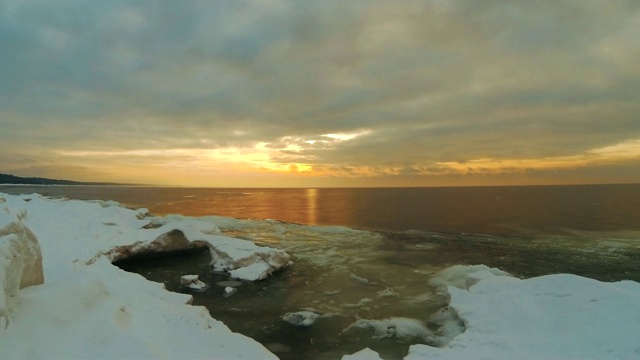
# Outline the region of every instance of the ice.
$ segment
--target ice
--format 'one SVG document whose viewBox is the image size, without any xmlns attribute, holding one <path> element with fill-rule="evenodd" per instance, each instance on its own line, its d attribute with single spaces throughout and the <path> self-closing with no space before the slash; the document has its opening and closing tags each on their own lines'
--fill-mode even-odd
<svg viewBox="0 0 640 360">
<path fill-rule="evenodd" d="M 416 319 L 397 317 L 390 318 L 381 320 L 367 319 L 359 319 L 355 322 L 343 330 L 343 333 L 359 335 L 376 339 L 389 338 L 395 339 L 396 341 L 409 343 L 414 342 L 434 342 L 437 336 L 431 332 L 422 321 Z"/>
<path fill-rule="evenodd" d="M 393 266 L 389 266 L 386 256 L 380 250 L 384 237 L 378 233 L 339 227 L 306 226 L 269 220 L 264 221 L 217 218 L 208 217 L 227 234 L 284 249 L 295 257 L 295 271 L 300 271 L 295 280 L 306 286 L 296 286 L 292 288 L 288 304 L 290 311 L 294 311 L 315 308 L 321 313 L 341 313 L 346 316 L 350 316 L 358 312 L 361 317 L 390 316 L 394 314 L 377 314 L 388 306 L 377 301 L 383 297 L 387 297 L 386 303 L 412 295 L 415 289 L 406 287 L 403 291 L 397 291 L 397 287 L 409 284 L 409 280 Z"/>
<path fill-rule="evenodd" d="M 429 280 L 429 284 L 433 286 L 452 286 L 463 289 L 466 289 L 478 281 L 476 275 L 482 271 L 487 271 L 499 276 L 510 276 L 509 274 L 499 269 L 494 268 L 490 268 L 484 265 L 455 265 L 439 272 Z"/>
<path fill-rule="evenodd" d="M 21 219 L 25 214 L 17 216 L 7 213 L 0 213 L 0 283 L 2 290 L 0 294 L 0 318 L 4 323 L 5 328 L 9 326 L 10 318 L 10 313 L 13 307 L 19 300 L 19 289 L 44 283 L 44 279 L 41 250 L 38 242 L 34 235 L 22 224 Z"/>
<path fill-rule="evenodd" d="M 445 359 L 640 359 L 640 284 L 632 281 L 622 281 L 609 283 L 569 274 L 557 274 L 522 280 L 507 275 L 503 272 L 483 266 L 455 266 L 436 275 L 432 281 L 446 287 L 451 297 L 449 308 L 440 315 L 452 340 L 442 347 L 413 344 L 404 360 Z M 360 321 L 360 326 L 366 325 L 373 328 L 377 334 L 384 335 L 385 322 Z M 359 359 L 377 359 L 376 354 L 365 352 Z M 459 316 L 459 326 L 464 325 L 464 333 L 457 329 L 453 320 Z"/>
<path fill-rule="evenodd" d="M 223 295 L 223 297 L 230 297 L 234 295 L 238 290 L 237 288 L 228 286 L 229 287 L 225 287 Z"/>
<path fill-rule="evenodd" d="M 411 272 L 411 278 L 399 278 L 403 264 L 379 266 L 381 238 L 374 234 L 342 228 L 314 228 L 268 221 L 254 222 L 209 217 L 196 219 L 182 216 L 151 217 L 145 209 L 125 209 L 116 203 L 48 199 L 39 195 L 11 196 L 0 194 L 0 232 L 1 254 L 15 254 L 14 241 L 30 233 L 41 244 L 43 284 L 23 287 L 15 295 L 15 284 L 31 271 L 13 272 L 17 268 L 8 257 L 0 258 L 1 286 L 14 301 L 2 309 L 12 320 L 8 327 L 0 326 L 0 359 L 43 358 L 274 358 L 263 346 L 244 336 L 233 333 L 201 307 L 189 306 L 192 296 L 165 291 L 163 284 L 151 282 L 113 266 L 112 261 L 148 252 L 169 251 L 193 247 L 208 249 L 212 257 L 212 267 L 238 279 L 260 279 L 289 264 L 289 255 L 281 250 L 222 235 L 217 223 L 239 228 L 252 240 L 271 245 L 285 244 L 299 258 L 295 261 L 304 269 L 326 270 L 316 277 L 301 277 L 300 283 L 313 287 L 315 292 L 288 299 L 292 309 L 304 309 L 289 316 L 293 322 L 318 328 L 323 324 L 313 323 L 332 311 L 353 324 L 344 330 L 345 337 L 386 338 L 412 344 L 419 342 L 440 346 L 412 345 L 406 359 L 600 359 L 604 358 L 635 359 L 640 357 L 640 284 L 630 281 L 607 283 L 572 275 L 560 274 L 521 280 L 498 269 L 481 266 L 455 266 L 438 273 L 429 271 Z M 374 351 L 365 349 L 345 359 L 380 359 Z M 414 311 L 423 302 L 442 310 L 434 315 Z M 382 313 L 381 302 L 392 304 L 389 310 L 399 314 Z M 440 293 L 447 295 L 441 305 Z M 228 292 L 229 282 L 220 291 Z"/>
<path fill-rule="evenodd" d="M 282 320 L 296 326 L 303 326 L 305 327 L 310 326 L 315 323 L 315 322 L 320 316 L 320 315 L 310 311 L 297 311 L 299 312 L 288 313 L 282 316 Z"/>
<path fill-rule="evenodd" d="M 342 304 L 342 307 L 349 308 L 357 308 L 361 307 L 374 303 L 374 300 L 370 298 L 362 298 L 356 303 L 350 303 Z"/>
<path fill-rule="evenodd" d="M 398 295 L 396 291 L 394 289 L 390 288 L 385 288 L 384 290 L 378 291 L 377 295 L 379 296 L 377 297 L 398 297 Z"/>
<path fill-rule="evenodd" d="M 351 280 L 352 279 L 356 281 L 364 284 L 368 284 L 370 283 L 369 279 L 364 278 L 357 275 L 353 273 L 350 273 Z"/>
<path fill-rule="evenodd" d="M 346 355 L 342 357 L 342 360 L 382 360 L 378 353 L 368 348 L 359 351 L 358 352 L 351 355 Z"/>
<path fill-rule="evenodd" d="M 435 341 L 429 345 L 440 346 L 447 345 L 452 339 L 461 334 L 466 330 L 464 322 L 459 316 L 456 310 L 449 306 L 445 306 L 429 317 L 429 322 L 431 326 L 438 326 L 435 332 L 438 336 Z"/>
<path fill-rule="evenodd" d="M 207 286 L 204 282 L 200 281 L 198 275 L 183 275 L 180 279 L 180 283 L 182 287 L 189 288 L 195 290 L 204 290 Z"/>
<path fill-rule="evenodd" d="M 224 262 L 213 260 L 213 265 L 226 270 L 238 270 L 258 262 L 262 271 L 253 270 L 245 277 L 255 281 L 288 264 L 288 254 L 279 250 L 255 246 L 246 241 L 219 236 L 219 230 L 208 222 L 184 220 L 174 222 L 148 217 L 146 209 L 132 210 L 124 208 L 115 203 L 49 199 L 36 194 L 15 196 L 0 194 L 0 288 L 9 289 L 9 296 L 16 301 L 0 310 L 11 314 L 12 321 L 9 327 L 0 326 L 0 359 L 38 358 L 45 359 L 90 358 L 96 359 L 131 358 L 226 358 L 273 359 L 277 358 L 260 344 L 245 336 L 231 332 L 224 324 L 212 318 L 204 307 L 191 306 L 192 296 L 165 291 L 163 284 L 148 281 L 139 275 L 126 272 L 112 265 L 112 261 L 146 252 L 171 251 L 193 246 L 207 248 Z M 32 255 L 23 249 L 31 249 L 33 244 L 21 245 L 20 239 L 29 240 L 30 235 L 40 244 L 44 284 L 24 283 L 18 293 L 14 295 L 16 283 L 38 272 L 30 271 Z M 6 254 L 21 261 L 8 263 Z M 184 280 L 197 281 L 197 276 L 189 275 Z"/>
<path fill-rule="evenodd" d="M 288 265 L 290 256 L 284 251 L 268 247 L 260 247 L 250 241 L 221 236 L 219 228 L 212 223 L 199 219 L 177 216 L 167 217 L 147 217 L 147 209 L 130 210 L 111 202 L 94 202 L 58 199 L 48 199 L 35 194 L 15 196 L 2 195 L 6 200 L 4 207 L 9 209 L 14 214 L 26 213 L 23 222 L 35 235 L 38 239 L 47 239 L 47 244 L 43 248 L 43 263 L 46 278 L 52 279 L 63 273 L 52 270 L 64 271 L 69 269 L 68 262 L 89 263 L 104 255 L 112 261 L 116 261 L 135 255 L 158 252 L 164 252 L 194 248 L 208 248 L 212 257 L 212 266 L 218 271 L 232 271 L 258 264 L 249 270 L 237 273 L 244 280 L 259 280 Z M 53 252 L 54 256 L 46 256 L 45 251 Z"/>
</svg>

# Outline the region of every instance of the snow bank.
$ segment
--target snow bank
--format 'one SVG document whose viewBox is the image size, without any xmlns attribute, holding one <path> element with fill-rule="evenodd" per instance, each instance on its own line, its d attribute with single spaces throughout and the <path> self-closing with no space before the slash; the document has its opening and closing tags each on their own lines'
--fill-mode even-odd
<svg viewBox="0 0 640 360">
<path fill-rule="evenodd" d="M 35 237 L 22 223 L 19 217 L 3 211 L 0 215 L 0 290 L 0 321 L 0 326 L 8 327 L 10 320 L 10 313 L 13 307 L 18 301 L 19 296 L 18 292 L 21 288 L 44 283 L 44 278 L 42 264 L 42 257 L 40 247 Z"/>
<path fill-rule="evenodd" d="M 71 269 L 69 263 L 90 264 L 99 258 L 105 256 L 112 262 L 136 255 L 202 248 L 208 248 L 212 256 L 211 266 L 217 271 L 228 271 L 231 275 L 244 280 L 257 280 L 265 278 L 275 271 L 288 265 L 290 256 L 284 251 L 267 247 L 260 247 L 249 241 L 222 236 L 219 229 L 213 224 L 202 219 L 182 217 L 165 218 L 147 216 L 147 209 L 132 210 L 124 208 L 113 202 L 95 202 L 46 198 L 36 194 L 15 196 L 0 194 L 5 201 L 1 204 L 5 209 L 5 213 L 20 214 L 23 222 L 35 235 L 40 241 L 43 253 L 43 265 L 45 269 L 45 277 L 53 279 Z"/>
<path fill-rule="evenodd" d="M 13 196 L 0 194 L 0 286 L 14 300 L 9 308 L 0 306 L 0 311 L 11 312 L 12 322 L 8 328 L 0 327 L 0 359 L 29 358 L 61 359 L 66 358 L 204 358 L 227 359 L 239 358 L 276 359 L 263 346 L 249 338 L 232 332 L 222 323 L 213 319 L 204 307 L 189 306 L 192 296 L 165 291 L 163 284 L 153 283 L 136 274 L 128 273 L 112 265 L 111 261 L 146 252 L 170 251 L 193 247 L 208 247 L 214 257 L 211 264 L 218 270 L 237 271 L 247 267 L 242 279 L 258 280 L 288 264 L 289 255 L 277 249 L 261 248 L 249 242 L 221 236 L 215 226 L 196 219 L 148 227 L 152 219 L 157 224 L 163 221 L 156 218 L 147 219 L 147 211 L 126 209 L 112 202 L 95 202 L 47 199 L 39 195 Z M 44 284 L 22 288 L 18 296 L 12 296 L 19 278 L 22 287 L 37 282 L 37 252 L 30 241 L 37 239 L 42 253 L 40 278 L 44 275 Z M 26 254 L 18 264 L 8 261 L 17 251 Z M 17 246 L 16 240 L 27 241 L 25 246 Z"/>
<path fill-rule="evenodd" d="M 441 359 L 479 358 L 504 359 L 570 358 L 595 359 L 613 358 L 620 359 L 636 359 L 640 357 L 640 284 L 630 281 L 608 283 L 568 274 L 551 275 L 524 280 L 505 276 L 499 276 L 485 270 L 469 274 L 479 282 L 467 289 L 447 288 L 451 295 L 450 305 L 465 323 L 466 331 L 450 342 L 446 348 L 438 349 L 417 345 L 413 346 L 408 360 L 427 357 Z"/>
<path fill-rule="evenodd" d="M 436 275 L 431 281 L 446 286 L 451 298 L 449 306 L 464 323 L 465 331 L 454 337 L 447 345 L 440 348 L 423 345 L 412 345 L 404 360 L 445 359 L 640 359 L 640 283 L 629 281 L 608 283 L 569 274 L 550 275 L 523 280 L 508 276 L 503 272 L 483 266 L 470 267 L 456 266 Z M 378 355 L 373 352 L 361 352 L 342 359 L 379 359 Z"/>
</svg>

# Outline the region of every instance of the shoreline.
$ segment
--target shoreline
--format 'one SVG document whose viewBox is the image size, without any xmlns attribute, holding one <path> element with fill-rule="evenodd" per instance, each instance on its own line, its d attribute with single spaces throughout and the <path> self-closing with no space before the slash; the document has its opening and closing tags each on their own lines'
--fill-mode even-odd
<svg viewBox="0 0 640 360">
<path fill-rule="evenodd" d="M 160 348 L 164 358 L 180 357 L 187 353 L 190 357 L 206 357 L 213 353 L 222 354 L 222 358 L 232 358 L 241 355 L 256 358 L 276 358 L 261 345 L 247 337 L 231 332 L 225 325 L 210 317 L 204 308 L 190 306 L 193 296 L 168 292 L 162 286 L 121 270 L 111 263 L 117 258 L 140 252 L 182 249 L 191 241 L 204 242 L 212 254 L 212 267 L 235 274 L 241 278 L 256 280 L 265 276 L 288 263 L 288 254 L 274 249 L 257 247 L 249 242 L 213 234 L 215 229 L 197 221 L 167 224 L 151 229 L 143 227 L 151 220 L 146 218 L 146 209 L 130 210 L 113 203 L 47 199 L 39 195 L 12 196 L 0 194 L 3 210 L 0 214 L 0 229 L 11 229 L 17 224 L 24 224 L 41 248 L 44 284 L 25 287 L 18 292 L 0 294 L 11 302 L 1 304 L 0 315 L 4 315 L 5 323 L 0 332 L 0 353 L 2 358 L 20 358 L 37 354 L 47 358 L 90 357 L 153 357 Z M 20 267 L 20 263 L 2 261 L 6 252 L 0 258 L 2 287 L 16 291 L 23 278 L 35 270 Z M 28 241 L 21 233 L 10 232 L 0 240 L 15 247 Z M 23 342 L 33 337 L 48 339 L 34 348 Z M 165 328 L 166 338 L 155 338 L 153 327 Z M 53 334 L 50 329 L 64 317 L 66 325 Z M 270 263 L 264 262 L 258 254 L 268 254 Z M 36 318 L 39 325 L 34 329 L 31 325 Z M 78 327 L 84 328 L 83 332 L 77 333 Z M 77 238 L 81 243 L 69 242 Z"/>
<path fill-rule="evenodd" d="M 0 193 L 0 229 L 12 229 L 17 225 L 24 226 L 34 235 L 41 247 L 44 284 L 24 287 L 15 294 L 19 300 L 2 309 L 12 320 L 0 328 L 0 357 L 8 359 L 38 356 L 63 359 L 71 357 L 138 358 L 207 357 L 234 358 L 240 355 L 257 359 L 277 358 L 262 345 L 247 337 L 230 331 L 228 327 L 213 318 L 205 308 L 188 305 L 194 297 L 167 291 L 164 286 L 119 269 L 111 262 L 124 252 L 136 253 L 158 243 L 161 249 L 185 245 L 185 241 L 207 241 L 214 264 L 236 277 L 255 280 L 271 271 L 263 260 L 281 254 L 280 250 L 255 246 L 253 242 L 221 236 L 219 227 L 203 218 L 174 215 L 149 217 L 147 209 L 127 209 L 112 201 L 90 201 L 46 198 L 40 195 L 9 195 Z M 640 283 L 632 281 L 603 282 L 574 275 L 550 275 L 521 280 L 489 267 L 457 265 L 423 278 L 449 293 L 455 314 L 449 314 L 436 334 L 450 337 L 439 347 L 412 345 L 405 360 L 432 358 L 450 359 L 483 356 L 499 359 L 561 357 L 565 356 L 595 359 L 610 356 L 631 358 L 640 353 L 640 345 L 633 341 L 632 334 L 640 333 Z M 356 322 L 354 326 L 377 328 L 392 326 L 394 337 L 415 331 L 415 322 L 391 318 Z M 379 359 L 376 352 L 363 350 L 342 359 Z M 27 232 L 10 232 L 0 236 L 0 244 L 13 243 Z M 351 279 L 366 287 L 370 279 L 353 274 Z M 238 259 L 243 266 L 230 269 L 229 257 Z M 557 318 L 575 330 L 568 332 L 557 326 Z M 35 346 L 27 340 L 34 337 L 45 339 Z M 455 330 L 460 319 L 465 323 L 466 331 Z M 3 272 L 3 281 L 17 281 Z M 581 344 L 575 350 L 562 344 Z M 277 260 L 280 268 L 291 265 L 287 263 Z M 523 315 L 528 319 L 524 330 Z M 539 344 L 553 344 L 545 348 Z"/>
</svg>

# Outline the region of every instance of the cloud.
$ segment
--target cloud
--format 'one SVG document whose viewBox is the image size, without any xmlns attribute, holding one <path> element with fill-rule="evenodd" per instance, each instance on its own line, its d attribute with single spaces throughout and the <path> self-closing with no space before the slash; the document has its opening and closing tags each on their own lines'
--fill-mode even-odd
<svg viewBox="0 0 640 360">
<path fill-rule="evenodd" d="M 634 0 L 610 2 L 597 1 L 507 2 L 461 0 L 443 1 L 225 1 L 176 3 L 171 1 L 31 2 L 0 1 L 0 79 L 1 168 L 22 170 L 47 163 L 77 162 L 81 168 L 94 168 L 99 154 L 147 154 L 143 156 L 121 156 L 120 162 L 134 171 L 144 157 L 151 164 L 167 164 L 161 152 L 177 153 L 220 154 L 207 159 L 230 167 L 222 155 L 253 153 L 268 157 L 269 165 L 247 162 L 260 168 L 336 176 L 433 176 L 450 171 L 438 164 L 474 162 L 484 158 L 507 162 L 569 157 L 639 139 L 640 92 L 637 85 L 640 81 L 640 4 Z M 208 170 L 212 165 L 199 160 L 194 163 L 176 158 Z"/>
</svg>

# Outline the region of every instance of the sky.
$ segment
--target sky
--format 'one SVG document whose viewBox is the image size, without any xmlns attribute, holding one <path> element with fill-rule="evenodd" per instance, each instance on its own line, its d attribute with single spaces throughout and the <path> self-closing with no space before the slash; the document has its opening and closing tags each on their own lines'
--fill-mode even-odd
<svg viewBox="0 0 640 360">
<path fill-rule="evenodd" d="M 0 0 L 0 173 L 85 181 L 107 181 L 163 185 L 229 187 L 416 186 L 451 186 L 612 183 L 640 183 L 640 0 L 481 1 L 471 0 L 413 0 L 109 1 L 54 1 Z"/>
</svg>

